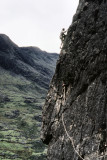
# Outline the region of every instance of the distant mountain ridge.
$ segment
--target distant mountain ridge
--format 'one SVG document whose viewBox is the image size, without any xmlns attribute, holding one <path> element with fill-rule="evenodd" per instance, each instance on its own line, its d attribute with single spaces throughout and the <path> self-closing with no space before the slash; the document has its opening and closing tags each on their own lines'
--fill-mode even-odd
<svg viewBox="0 0 107 160">
<path fill-rule="evenodd" d="M 41 85 L 47 89 L 51 78 L 52 78 L 53 72 L 55 68 L 56 61 L 58 58 L 58 54 L 54 53 L 50 53 L 50 54 L 44 51 L 43 51 L 36 47 L 19 47 L 14 43 L 11 41 L 9 37 L 3 34 L 0 34 L 0 66 L 7 70 L 11 71 L 17 74 L 20 74 L 34 82 L 38 83 L 38 85 Z"/>
</svg>

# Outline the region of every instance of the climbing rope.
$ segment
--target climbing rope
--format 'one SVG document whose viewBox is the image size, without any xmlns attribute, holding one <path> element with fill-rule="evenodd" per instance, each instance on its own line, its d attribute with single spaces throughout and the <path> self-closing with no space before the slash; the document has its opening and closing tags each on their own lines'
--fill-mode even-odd
<svg viewBox="0 0 107 160">
<path fill-rule="evenodd" d="M 72 144 L 72 146 L 77 155 L 79 156 L 82 160 L 86 160 L 79 153 L 76 149 L 74 144 L 74 141 L 73 138 L 69 134 L 66 128 L 65 123 L 64 123 L 64 115 L 62 114 L 62 122 L 65 132 L 68 138 L 69 138 Z M 64 98 L 64 104 L 66 100 L 65 101 L 66 93 L 65 93 L 65 84 L 63 84 L 63 92 L 64 94 L 63 94 L 63 98 Z M 106 154 L 101 156 L 97 156 L 97 158 L 102 158 L 103 157 L 105 158 Z M 86 97 L 86 106 L 87 106 L 87 97 Z M 94 90 L 96 89 L 96 85 Z M 97 85 L 97 84 L 96 84 Z M 92 156 L 93 157 L 93 156 Z"/>
<path fill-rule="evenodd" d="M 70 140 L 72 144 L 74 150 L 77 154 L 82 160 L 86 160 L 83 158 L 82 158 L 78 151 L 76 149 L 74 143 L 72 136 L 71 138 L 67 131 L 66 127 L 64 123 L 64 117 L 62 113 L 62 123 L 67 136 Z"/>
<path fill-rule="evenodd" d="M 83 158 L 82 158 L 78 151 L 76 150 L 73 139 L 69 134 L 67 130 L 64 122 L 64 117 L 62 113 L 62 122 L 65 132 L 67 136 L 70 140 L 72 144 L 72 146 L 74 150 L 77 154 L 82 160 L 86 160 Z M 105 155 L 99 156 L 96 158 L 100 158 L 104 157 L 104 160 L 107 155 L 106 153 Z M 93 157 L 93 156 L 92 155 L 92 157 Z"/>
</svg>

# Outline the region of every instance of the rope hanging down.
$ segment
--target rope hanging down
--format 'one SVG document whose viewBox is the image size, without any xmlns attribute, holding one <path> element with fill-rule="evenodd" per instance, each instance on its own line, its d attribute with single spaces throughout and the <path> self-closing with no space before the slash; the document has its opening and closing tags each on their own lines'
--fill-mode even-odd
<svg viewBox="0 0 107 160">
<path fill-rule="evenodd" d="M 77 154 L 82 160 L 86 160 L 83 158 L 82 158 L 78 151 L 76 149 L 74 143 L 72 136 L 71 138 L 68 132 L 64 123 L 64 117 L 62 113 L 62 123 L 67 136 L 70 140 L 72 144 L 74 150 Z M 99 158 L 105 157 L 103 158 L 105 159 L 107 155 L 107 154 L 104 155 L 96 157 Z"/>
<path fill-rule="evenodd" d="M 77 154 L 82 160 L 86 160 L 84 159 L 83 159 L 79 153 L 75 148 L 73 140 L 72 136 L 71 138 L 66 129 L 66 127 L 64 123 L 63 113 L 62 115 L 62 123 L 67 136 L 70 140 L 72 144 L 74 150 Z"/>
</svg>

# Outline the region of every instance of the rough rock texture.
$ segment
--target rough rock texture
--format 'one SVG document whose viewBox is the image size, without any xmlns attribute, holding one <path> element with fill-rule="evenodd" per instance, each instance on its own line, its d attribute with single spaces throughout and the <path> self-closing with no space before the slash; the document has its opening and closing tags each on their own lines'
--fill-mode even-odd
<svg viewBox="0 0 107 160">
<path fill-rule="evenodd" d="M 106 104 L 106 89 L 107 61 L 106 57 L 107 49 L 107 0 L 80 0 L 80 2 L 76 13 L 74 16 L 72 25 L 69 27 L 67 35 L 65 39 L 63 47 L 61 51 L 60 57 L 57 63 L 56 71 L 51 83 L 50 87 L 43 110 L 42 140 L 46 144 L 48 144 L 48 153 L 47 160 L 82 160 L 80 159 L 88 160 L 104 160 L 107 158 L 106 145 L 106 119 L 107 115 Z"/>
</svg>

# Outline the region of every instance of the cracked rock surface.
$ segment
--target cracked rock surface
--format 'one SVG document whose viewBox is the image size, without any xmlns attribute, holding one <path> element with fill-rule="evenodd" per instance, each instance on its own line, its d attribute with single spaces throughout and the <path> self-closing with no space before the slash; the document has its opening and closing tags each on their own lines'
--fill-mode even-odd
<svg viewBox="0 0 107 160">
<path fill-rule="evenodd" d="M 46 98 L 45 104 L 43 108 L 42 140 L 46 144 L 48 144 L 48 151 L 47 160 L 105 160 L 107 157 L 106 146 L 107 148 L 106 139 L 106 129 L 107 115 L 106 96 L 107 80 L 106 82 L 107 70 L 107 60 L 106 56 L 107 52 L 107 0 L 80 0 L 79 5 L 75 14 L 71 25 L 68 30 L 60 55 L 60 57 L 57 63 L 56 71 L 52 80 L 49 91 Z"/>
</svg>

